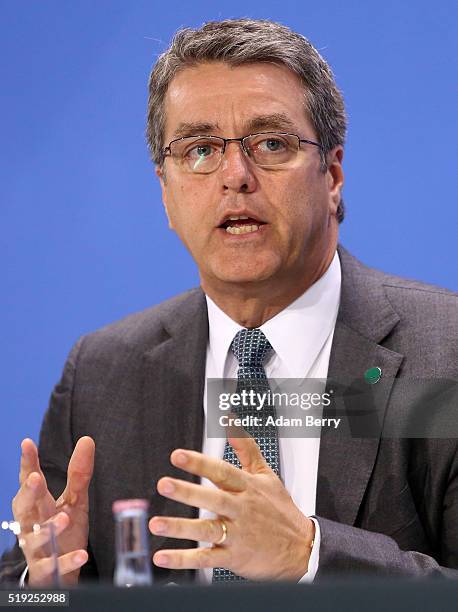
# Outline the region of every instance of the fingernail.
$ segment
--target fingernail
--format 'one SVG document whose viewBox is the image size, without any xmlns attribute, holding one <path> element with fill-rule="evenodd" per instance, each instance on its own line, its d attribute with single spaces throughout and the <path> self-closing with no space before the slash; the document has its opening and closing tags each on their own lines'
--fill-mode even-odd
<svg viewBox="0 0 458 612">
<path fill-rule="evenodd" d="M 161 566 L 167 566 L 169 561 L 168 557 L 165 555 L 162 554 L 155 557 L 155 564 Z"/>
<path fill-rule="evenodd" d="M 175 491 L 175 487 L 171 481 L 166 481 L 162 483 L 161 488 L 164 494 L 170 494 L 173 493 Z"/>
<path fill-rule="evenodd" d="M 183 466 L 187 463 L 188 459 L 188 458 L 184 453 L 180 452 L 181 453 L 176 454 L 175 459 L 175 463 L 178 465 Z"/>
<path fill-rule="evenodd" d="M 161 521 L 156 521 L 152 522 L 152 530 L 157 534 L 161 534 L 166 532 L 167 528 L 167 526 L 165 522 Z"/>
<path fill-rule="evenodd" d="M 80 565 L 81 564 L 83 564 L 86 560 L 86 556 L 82 553 L 76 553 L 73 558 L 74 562 Z"/>
<path fill-rule="evenodd" d="M 30 475 L 27 481 L 27 486 L 31 488 L 32 489 L 36 489 L 39 483 L 40 482 L 35 479 L 37 478 L 32 478 Z"/>
<path fill-rule="evenodd" d="M 67 514 L 63 512 L 61 512 L 56 516 L 55 521 L 57 527 L 60 527 L 66 519 L 67 518 Z"/>
<path fill-rule="evenodd" d="M 59 514 L 53 519 L 52 523 L 53 522 L 55 528 L 59 528 L 60 527 L 63 520 L 61 514 Z"/>
</svg>

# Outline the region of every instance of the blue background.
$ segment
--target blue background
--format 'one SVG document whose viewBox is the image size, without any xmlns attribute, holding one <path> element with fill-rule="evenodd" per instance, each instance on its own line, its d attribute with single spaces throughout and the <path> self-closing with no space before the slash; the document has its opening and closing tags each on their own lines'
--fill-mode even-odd
<svg viewBox="0 0 458 612">
<path fill-rule="evenodd" d="M 457 73 L 458 9 L 454 2 L 348 1 L 309 2 L 235 0 L 219 2 L 87 1 L 41 0 L 37 2 L 0 1 L 0 85 L 1 89 L 0 194 L 2 258 L 0 321 L 2 333 L 1 371 L 0 519 L 10 518 L 10 499 L 16 492 L 20 440 L 27 435 L 36 439 L 51 389 L 58 378 L 69 348 L 78 337 L 127 314 L 145 308 L 196 284 L 199 280 L 191 258 L 167 227 L 158 186 L 144 141 L 146 86 L 150 67 L 175 30 L 183 25 L 196 26 L 209 19 L 246 16 L 275 19 L 307 35 L 330 63 L 347 102 L 349 130 L 345 159 L 347 217 L 342 227 L 342 243 L 366 263 L 402 275 L 458 290 L 456 255 L 457 221 Z"/>
</svg>

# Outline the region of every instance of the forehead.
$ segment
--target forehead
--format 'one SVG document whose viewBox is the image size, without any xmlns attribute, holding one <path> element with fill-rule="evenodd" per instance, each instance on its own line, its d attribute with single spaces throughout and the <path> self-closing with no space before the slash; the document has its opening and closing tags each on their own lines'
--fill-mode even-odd
<svg viewBox="0 0 458 612">
<path fill-rule="evenodd" d="M 200 63 L 184 69 L 176 75 L 170 84 L 164 100 L 165 118 L 165 140 L 186 135 L 184 127 L 194 125 L 211 132 L 238 136 L 244 134 L 247 127 L 256 125 L 257 129 L 269 129 L 269 116 L 272 124 L 270 128 L 285 131 L 300 131 L 302 135 L 305 129 L 310 137 L 314 134 L 305 112 L 304 87 L 298 76 L 286 67 L 268 63 L 252 63 L 234 67 L 222 62 Z"/>
</svg>

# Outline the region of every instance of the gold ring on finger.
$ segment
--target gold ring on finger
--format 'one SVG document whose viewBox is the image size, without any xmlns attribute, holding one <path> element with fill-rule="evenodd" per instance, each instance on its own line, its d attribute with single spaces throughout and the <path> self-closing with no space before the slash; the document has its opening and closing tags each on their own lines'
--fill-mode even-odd
<svg viewBox="0 0 458 612">
<path fill-rule="evenodd" d="M 219 519 L 218 523 L 219 522 L 220 523 L 222 530 L 222 534 L 220 538 L 220 539 L 214 544 L 218 546 L 224 543 L 227 537 L 227 527 L 223 519 Z"/>
</svg>

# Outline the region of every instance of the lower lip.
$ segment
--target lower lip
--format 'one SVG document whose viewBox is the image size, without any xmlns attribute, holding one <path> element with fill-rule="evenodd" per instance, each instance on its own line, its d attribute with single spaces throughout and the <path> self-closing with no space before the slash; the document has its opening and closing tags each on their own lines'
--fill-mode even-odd
<svg viewBox="0 0 458 612">
<path fill-rule="evenodd" d="M 259 226 L 258 230 L 246 233 L 234 234 L 227 232 L 225 228 L 217 228 L 223 237 L 225 239 L 231 241 L 241 241 L 259 238 L 263 236 L 266 232 L 268 225 L 264 224 Z"/>
</svg>

